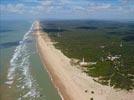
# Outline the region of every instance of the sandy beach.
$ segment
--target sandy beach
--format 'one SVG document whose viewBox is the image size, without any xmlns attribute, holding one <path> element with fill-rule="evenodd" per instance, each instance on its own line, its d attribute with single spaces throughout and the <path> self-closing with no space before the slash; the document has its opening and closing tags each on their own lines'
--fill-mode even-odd
<svg viewBox="0 0 134 100">
<path fill-rule="evenodd" d="M 72 66 L 70 63 L 70 59 L 67 57 L 59 50 L 54 47 L 53 43 L 47 34 L 48 33 L 43 32 L 41 29 L 40 23 L 37 21 L 35 23 L 35 30 L 34 34 L 37 42 L 37 48 L 40 56 L 45 68 L 47 69 L 52 80 L 55 86 L 59 91 L 59 92 L 64 100 L 133 100 L 134 96 L 134 91 L 129 92 L 121 90 L 116 90 L 111 87 L 107 86 L 104 86 L 93 81 L 93 78 L 88 76 L 88 75 L 78 68 L 78 66 Z"/>
</svg>

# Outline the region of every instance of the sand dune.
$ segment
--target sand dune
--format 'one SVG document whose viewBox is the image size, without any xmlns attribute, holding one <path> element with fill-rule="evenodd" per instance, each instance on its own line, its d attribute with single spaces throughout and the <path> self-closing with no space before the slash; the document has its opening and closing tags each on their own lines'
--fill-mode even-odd
<svg viewBox="0 0 134 100">
<path fill-rule="evenodd" d="M 34 33 L 36 38 L 37 44 L 37 48 L 40 55 L 42 61 L 48 71 L 50 76 L 52 79 L 55 86 L 60 92 L 64 100 L 92 100 L 91 97 L 94 100 L 133 100 L 134 96 L 134 91 L 130 92 L 124 91 L 118 91 L 108 86 L 104 86 L 95 82 L 94 82 L 92 78 L 88 76 L 75 66 L 72 66 L 70 63 L 70 59 L 64 55 L 63 54 L 61 51 L 56 49 L 51 41 L 51 40 L 47 34 L 47 33 L 41 31 L 41 27 L 39 22 L 37 20 L 35 23 L 35 31 Z"/>
</svg>

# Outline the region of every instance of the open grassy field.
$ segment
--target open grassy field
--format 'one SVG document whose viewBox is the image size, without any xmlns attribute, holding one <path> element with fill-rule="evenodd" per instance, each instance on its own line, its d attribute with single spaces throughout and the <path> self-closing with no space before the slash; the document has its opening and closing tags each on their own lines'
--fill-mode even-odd
<svg viewBox="0 0 134 100">
<path fill-rule="evenodd" d="M 112 87 L 120 89 L 131 90 L 134 88 L 134 22 L 122 22 L 106 21 L 86 20 L 64 20 L 60 21 L 42 21 L 43 30 L 47 32 L 52 39 L 53 41 L 58 42 L 55 44 L 56 48 L 60 49 L 64 54 L 70 58 L 75 58 L 80 60 L 84 57 L 86 62 L 96 62 L 98 63 L 94 65 L 90 65 L 86 66 L 86 68 L 85 72 L 89 75 L 95 78 L 94 81 L 98 82 L 101 84 L 112 86 Z"/>
</svg>

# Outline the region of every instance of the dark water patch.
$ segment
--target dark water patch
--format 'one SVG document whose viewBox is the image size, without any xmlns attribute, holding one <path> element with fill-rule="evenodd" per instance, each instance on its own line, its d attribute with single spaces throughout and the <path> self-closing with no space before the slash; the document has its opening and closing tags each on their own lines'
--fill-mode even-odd
<svg viewBox="0 0 134 100">
<path fill-rule="evenodd" d="M 27 40 L 25 41 L 17 41 L 11 42 L 1 43 L 0 45 L 0 49 L 9 48 L 14 46 L 18 46 L 20 44 L 29 43 L 33 41 L 31 40 Z"/>
<path fill-rule="evenodd" d="M 129 31 L 124 33 L 127 35 L 134 35 L 134 31 Z"/>
<path fill-rule="evenodd" d="M 134 41 L 134 36 L 132 35 L 128 35 L 130 36 L 126 36 L 121 39 L 125 41 L 127 42 Z"/>
<path fill-rule="evenodd" d="M 118 29 L 119 27 L 114 26 L 111 26 L 107 27 L 104 28 L 108 29 Z"/>
<path fill-rule="evenodd" d="M 53 28 L 49 29 L 44 28 L 43 31 L 48 32 L 64 32 L 68 30 L 62 29 L 51 29 Z"/>
<path fill-rule="evenodd" d="M 129 24 L 128 27 L 130 28 L 134 28 L 134 24 Z"/>
<path fill-rule="evenodd" d="M 125 23 L 113 21 L 108 21 L 104 20 L 106 21 L 102 20 L 92 20 L 85 22 L 89 25 L 100 27 L 103 27 L 101 26 L 109 28 L 110 29 L 121 27 L 125 25 Z"/>
<path fill-rule="evenodd" d="M 122 32 L 113 31 L 111 32 L 107 32 L 107 34 L 114 35 L 119 35 L 117 36 L 121 35 L 119 36 L 130 35 L 134 35 L 134 32 L 130 31 L 126 31 Z"/>
<path fill-rule="evenodd" d="M 9 32 L 14 31 L 12 30 L 0 29 L 0 33 L 1 33 Z"/>
<path fill-rule="evenodd" d="M 11 42 L 1 43 L 0 45 L 0 49 L 5 48 L 10 48 L 10 47 L 19 45 L 19 41 L 14 41 L 16 42 Z"/>
<path fill-rule="evenodd" d="M 107 34 L 114 35 L 122 35 L 122 33 L 120 32 L 116 32 L 112 31 L 114 32 L 107 32 Z"/>
<path fill-rule="evenodd" d="M 92 30 L 96 30 L 97 28 L 98 27 L 90 26 L 82 26 L 80 27 L 76 27 L 76 29 L 84 29 L 89 30 L 87 29 Z"/>
<path fill-rule="evenodd" d="M 130 29 L 127 31 L 131 32 L 134 32 L 134 29 Z"/>
</svg>

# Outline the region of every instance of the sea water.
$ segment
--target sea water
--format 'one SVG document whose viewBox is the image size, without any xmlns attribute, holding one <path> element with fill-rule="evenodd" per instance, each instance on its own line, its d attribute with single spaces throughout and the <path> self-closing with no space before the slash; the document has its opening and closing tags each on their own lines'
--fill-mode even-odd
<svg viewBox="0 0 134 100">
<path fill-rule="evenodd" d="M 32 33 L 33 33 L 33 22 L 16 20 L 17 21 L 1 21 L 0 24 L 0 84 L 1 88 L 0 92 L 1 96 L 1 100 L 59 100 L 61 99 L 56 89 L 53 85 L 50 78 L 49 77 L 47 71 L 44 69 L 39 57 L 36 47 L 36 43 L 35 38 Z"/>
</svg>

